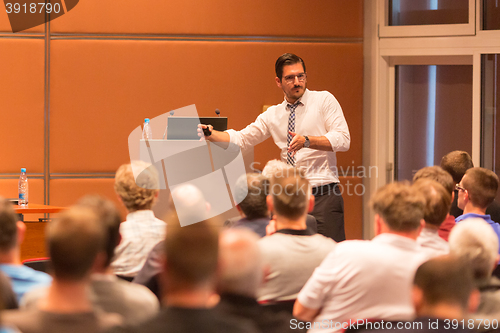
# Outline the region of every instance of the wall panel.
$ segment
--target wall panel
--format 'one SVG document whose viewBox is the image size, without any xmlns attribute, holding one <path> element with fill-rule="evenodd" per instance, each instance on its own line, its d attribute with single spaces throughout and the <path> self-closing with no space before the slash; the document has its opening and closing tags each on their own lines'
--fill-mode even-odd
<svg viewBox="0 0 500 333">
<path fill-rule="evenodd" d="M 114 191 L 114 179 L 52 179 L 50 182 L 50 189 L 49 193 L 50 197 L 50 204 L 57 206 L 69 206 L 74 204 L 82 197 L 86 195 L 100 195 L 114 202 L 121 213 L 122 217 L 125 217 L 126 211 L 116 195 Z"/>
<path fill-rule="evenodd" d="M 44 41 L 35 39 L 0 39 L 0 110 L 1 114 L 0 127 L 0 136 L 2 163 L 0 163 L 0 173 L 20 173 L 20 168 L 26 166 L 28 173 L 43 173 L 44 167 L 44 91 L 45 87 L 44 76 Z"/>
<path fill-rule="evenodd" d="M 197 0 L 151 0 L 139 2 L 134 0 L 86 0 L 80 2 L 72 11 L 53 21 L 51 29 L 56 33 L 129 34 L 209 35 L 283 36 L 304 37 L 362 37 L 362 22 L 363 16 L 361 0 L 338 0 L 318 1 L 286 0 L 268 1 L 264 0 L 244 1 L 218 0 L 205 1 Z"/>
<path fill-rule="evenodd" d="M 361 98 L 361 84 L 359 78 L 362 73 L 362 47 L 356 44 L 335 44 L 319 43 L 301 44 L 273 43 L 186 42 L 158 41 L 54 40 L 51 46 L 51 87 L 50 150 L 51 172 L 112 172 L 128 158 L 128 135 L 135 127 L 140 125 L 145 117 L 153 118 L 170 110 L 196 103 L 199 115 L 212 117 L 214 109 L 219 108 L 224 116 L 229 117 L 229 127 L 239 130 L 256 119 L 263 106 L 282 102 L 283 94 L 274 81 L 274 60 L 285 51 L 296 52 L 306 59 L 310 76 L 310 88 L 333 91 L 346 111 L 346 117 L 353 133 L 353 144 L 350 152 L 339 154 L 340 161 L 347 160 L 349 165 L 353 159 L 361 165 Z M 262 163 L 280 156 L 271 139 L 255 148 L 255 159 Z M 154 137 L 161 138 L 162 133 L 153 133 Z"/>
</svg>

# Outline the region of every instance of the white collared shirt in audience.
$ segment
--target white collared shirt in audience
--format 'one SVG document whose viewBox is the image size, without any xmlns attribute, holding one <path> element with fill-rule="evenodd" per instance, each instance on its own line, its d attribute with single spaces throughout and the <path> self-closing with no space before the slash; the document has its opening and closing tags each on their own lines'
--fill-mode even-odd
<svg viewBox="0 0 500 333">
<path fill-rule="evenodd" d="M 323 333 L 340 331 L 341 323 L 353 319 L 373 318 L 388 320 L 404 320 L 413 319 L 414 311 L 411 299 L 411 288 L 414 275 L 420 264 L 426 261 L 427 257 L 416 242 L 410 238 L 388 233 L 375 237 L 372 241 L 346 241 L 339 243 L 314 272 L 312 276 L 298 295 L 298 300 L 304 306 L 311 309 L 321 309 L 318 315 L 314 320 L 317 324 L 317 329 L 312 328 L 309 332 L 319 332 Z"/>
<path fill-rule="evenodd" d="M 440 237 L 438 233 L 438 229 L 435 229 L 424 227 L 417 239 L 417 243 L 422 247 L 424 251 L 428 253 L 430 257 L 435 257 L 443 255 L 447 255 L 449 252 L 449 244 L 445 240 Z"/>
<path fill-rule="evenodd" d="M 120 243 L 115 250 L 115 257 L 111 265 L 113 272 L 117 275 L 128 277 L 134 277 L 144 265 L 147 257 L 155 245 L 159 242 L 165 239 L 166 233 L 166 222 L 156 218 L 152 210 L 140 210 L 128 214 L 126 220 L 120 224 L 120 232 L 122 239 Z"/>
</svg>

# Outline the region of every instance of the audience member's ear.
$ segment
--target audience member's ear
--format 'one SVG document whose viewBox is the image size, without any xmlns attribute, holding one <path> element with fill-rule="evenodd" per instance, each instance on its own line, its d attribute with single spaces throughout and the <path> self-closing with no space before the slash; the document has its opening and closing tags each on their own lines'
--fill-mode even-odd
<svg viewBox="0 0 500 333">
<path fill-rule="evenodd" d="M 266 200 L 267 206 L 269 211 L 272 212 L 273 212 L 274 208 L 273 204 L 273 200 L 272 195 L 267 195 Z"/>
<path fill-rule="evenodd" d="M 471 293 L 469 297 L 468 306 L 468 313 L 475 313 L 479 305 L 480 301 L 480 294 L 479 290 L 475 289 L 471 292 Z"/>
<path fill-rule="evenodd" d="M 309 199 L 308 206 L 308 210 L 307 212 L 309 213 L 313 211 L 315 202 L 315 197 L 312 195 L 311 194 Z"/>
<path fill-rule="evenodd" d="M 23 221 L 19 221 L 16 223 L 17 231 L 17 244 L 19 245 L 23 243 L 25 235 L 26 230 L 26 226 Z"/>
<path fill-rule="evenodd" d="M 451 202 L 453 203 L 455 196 L 455 191 L 452 191 L 451 198 Z"/>
<path fill-rule="evenodd" d="M 417 286 L 413 286 L 412 289 L 412 300 L 415 311 L 418 317 L 420 315 L 423 304 L 424 299 L 423 298 L 423 291 L 419 288 Z"/>
<path fill-rule="evenodd" d="M 497 254 L 496 258 L 493 265 L 493 269 L 491 270 L 495 270 L 498 265 L 498 264 L 500 260 L 500 254 Z"/>
</svg>

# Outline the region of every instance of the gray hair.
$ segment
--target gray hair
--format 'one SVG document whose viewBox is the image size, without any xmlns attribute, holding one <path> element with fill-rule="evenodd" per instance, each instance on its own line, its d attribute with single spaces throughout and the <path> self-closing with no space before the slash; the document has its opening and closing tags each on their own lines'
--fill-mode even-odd
<svg viewBox="0 0 500 333">
<path fill-rule="evenodd" d="M 263 175 L 269 179 L 273 178 L 277 173 L 283 173 L 283 171 L 292 167 L 286 163 L 280 160 L 275 159 L 267 162 L 262 172 L 262 176 Z"/>
<path fill-rule="evenodd" d="M 474 272 L 475 281 L 479 283 L 486 281 L 491 275 L 499 250 L 499 242 L 498 237 L 491 226 L 482 219 L 478 218 L 469 218 L 458 223 L 452 230 L 449 237 L 450 253 L 463 258 L 468 261 Z"/>
<path fill-rule="evenodd" d="M 257 242 L 259 238 L 254 232 L 243 228 L 226 229 L 221 234 L 219 244 L 219 256 L 221 264 L 221 271 L 218 288 L 220 292 L 226 292 L 255 298 L 258 289 L 262 283 L 263 279 L 263 262 L 261 253 Z"/>
</svg>

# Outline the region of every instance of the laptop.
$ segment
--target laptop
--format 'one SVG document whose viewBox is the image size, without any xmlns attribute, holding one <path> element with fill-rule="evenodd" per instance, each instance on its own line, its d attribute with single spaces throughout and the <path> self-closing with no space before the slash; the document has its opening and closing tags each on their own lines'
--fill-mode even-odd
<svg viewBox="0 0 500 333">
<path fill-rule="evenodd" d="M 227 117 L 169 117 L 168 121 L 167 140 L 199 140 L 200 138 L 197 133 L 198 124 L 212 125 L 215 130 L 219 131 L 223 131 L 227 130 Z"/>
</svg>

